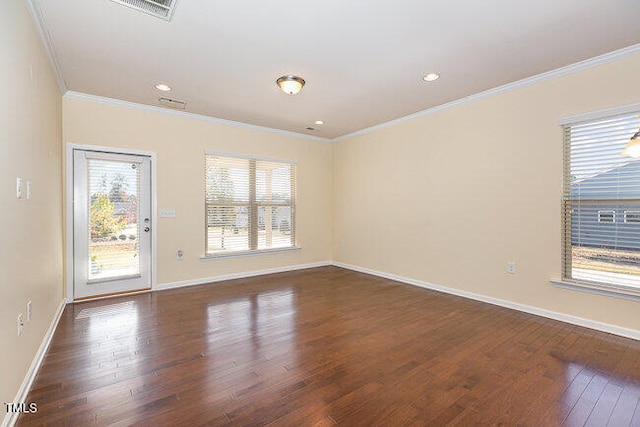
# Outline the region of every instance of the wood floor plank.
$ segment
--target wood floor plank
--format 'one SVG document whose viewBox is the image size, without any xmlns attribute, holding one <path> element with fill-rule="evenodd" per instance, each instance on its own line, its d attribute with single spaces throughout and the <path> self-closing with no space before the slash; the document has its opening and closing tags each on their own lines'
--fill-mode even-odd
<svg viewBox="0 0 640 427">
<path fill-rule="evenodd" d="M 606 425 L 615 426 L 628 426 L 633 424 L 631 422 L 634 414 L 635 408 L 640 400 L 640 387 L 628 384 L 622 392 L 610 417 Z"/>
<path fill-rule="evenodd" d="M 587 420 L 591 414 L 598 400 L 604 391 L 608 382 L 609 378 L 598 373 L 595 374 L 589 384 L 585 389 L 580 397 L 563 423 L 563 425 L 570 426 L 584 426 Z"/>
<path fill-rule="evenodd" d="M 640 342 L 335 267 L 323 267 L 71 305 L 65 310 L 26 401 L 38 403 L 37 413 L 19 415 L 18 426 L 63 425 L 169 426 L 180 425 L 360 426 L 491 425 L 553 426 L 563 425 L 640 425 Z"/>
<path fill-rule="evenodd" d="M 598 400 L 584 426 L 596 427 L 604 425 L 607 425 L 622 393 L 623 389 L 610 381 L 606 386 Z"/>
</svg>

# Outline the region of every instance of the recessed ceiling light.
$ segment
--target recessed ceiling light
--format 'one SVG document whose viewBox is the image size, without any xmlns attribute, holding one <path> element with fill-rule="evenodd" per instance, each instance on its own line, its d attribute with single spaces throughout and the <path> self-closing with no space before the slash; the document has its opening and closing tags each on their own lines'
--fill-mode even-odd
<svg viewBox="0 0 640 427">
<path fill-rule="evenodd" d="M 171 87 L 165 84 L 157 84 L 156 83 L 155 88 L 162 91 L 171 91 Z"/>
<path fill-rule="evenodd" d="M 429 82 L 437 80 L 440 76 L 440 74 L 433 72 L 424 76 L 423 79 L 424 81 L 428 81 Z"/>
<path fill-rule="evenodd" d="M 316 120 L 314 123 L 317 125 L 322 125 L 325 123 L 321 120 Z"/>
</svg>

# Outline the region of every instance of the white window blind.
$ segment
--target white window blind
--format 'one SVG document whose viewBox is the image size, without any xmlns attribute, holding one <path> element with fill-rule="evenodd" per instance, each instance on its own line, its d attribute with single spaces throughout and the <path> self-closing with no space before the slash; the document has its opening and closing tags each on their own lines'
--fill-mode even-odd
<svg viewBox="0 0 640 427">
<path fill-rule="evenodd" d="M 234 157 L 226 155 L 206 154 L 206 255 L 212 255 L 248 251 L 256 251 L 283 248 L 291 248 L 295 246 L 295 164 L 291 162 L 266 160 L 256 158 Z"/>
<path fill-rule="evenodd" d="M 640 126 L 640 114 L 634 113 L 608 118 L 598 119 L 583 123 L 564 126 L 564 133 L 563 248 L 563 279 L 588 282 L 620 288 L 640 289 L 640 225 L 636 212 L 640 211 L 640 159 L 622 156 L 622 152 Z"/>
</svg>

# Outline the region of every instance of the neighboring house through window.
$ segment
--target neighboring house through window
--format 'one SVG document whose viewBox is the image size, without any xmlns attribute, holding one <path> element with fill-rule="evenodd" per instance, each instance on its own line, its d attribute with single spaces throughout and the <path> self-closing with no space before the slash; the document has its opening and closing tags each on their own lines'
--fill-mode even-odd
<svg viewBox="0 0 640 427">
<path fill-rule="evenodd" d="M 640 115 L 636 112 L 627 114 L 564 125 L 564 190 L 563 203 L 564 221 L 563 280 L 603 289 L 628 290 L 639 295 L 640 287 L 640 159 L 622 156 L 622 152 L 640 126 Z"/>
<path fill-rule="evenodd" d="M 206 256 L 275 250 L 295 247 L 295 186 L 296 166 L 294 161 L 274 160 L 247 156 L 207 153 L 205 157 L 206 239 Z"/>
</svg>

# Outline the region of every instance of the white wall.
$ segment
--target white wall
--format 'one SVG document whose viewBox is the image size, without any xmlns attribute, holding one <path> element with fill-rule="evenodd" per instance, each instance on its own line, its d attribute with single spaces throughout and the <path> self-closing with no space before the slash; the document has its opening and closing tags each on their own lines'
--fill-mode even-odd
<svg viewBox="0 0 640 427">
<path fill-rule="evenodd" d="M 177 218 L 161 218 L 157 219 L 158 247 L 158 285 L 198 280 L 217 276 L 331 261 L 332 197 L 332 145 L 324 142 L 283 134 L 236 127 L 195 118 L 175 116 L 148 110 L 65 96 L 63 100 L 63 130 L 65 143 L 143 150 L 157 153 L 157 199 L 159 208 L 176 208 Z M 209 261 L 200 260 L 205 251 L 204 182 L 204 150 L 218 151 L 297 160 L 296 236 L 301 250 L 288 252 L 218 259 Z M 182 249 L 185 255 L 182 261 L 176 259 L 176 249 Z"/>
<path fill-rule="evenodd" d="M 23 0 L 2 0 L 0 4 L 0 81 L 3 87 L 3 100 L 0 104 L 0 206 L 2 206 L 0 236 L 0 350 L 0 403 L 12 402 L 63 297 L 62 238 L 61 105 L 61 97 L 46 55 L 38 37 L 33 21 Z M 16 176 L 32 183 L 32 200 L 16 199 Z M 19 313 L 23 313 L 26 322 L 26 303 L 32 300 L 33 316 L 31 322 L 26 323 L 21 337 L 17 337 L 16 322 Z"/>
<path fill-rule="evenodd" d="M 556 288 L 548 280 L 561 277 L 562 134 L 558 118 L 640 102 L 640 53 L 610 63 L 417 118 L 337 142 L 334 153 L 334 259 L 339 262 L 560 313 L 640 331 L 639 302 Z M 507 261 L 517 262 L 517 275 L 506 274 Z"/>
</svg>

